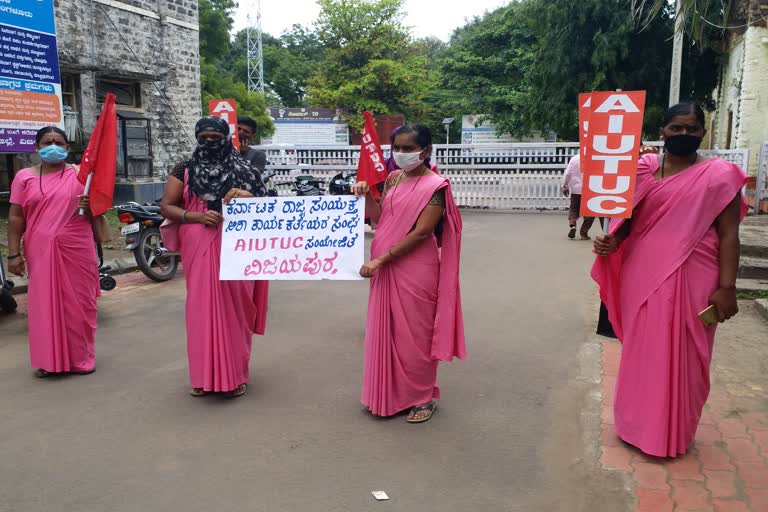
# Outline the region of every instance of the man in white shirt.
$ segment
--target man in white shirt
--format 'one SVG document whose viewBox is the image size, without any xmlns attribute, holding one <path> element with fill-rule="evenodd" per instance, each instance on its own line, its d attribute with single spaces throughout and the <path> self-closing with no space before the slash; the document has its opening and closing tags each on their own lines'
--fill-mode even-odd
<svg viewBox="0 0 768 512">
<path fill-rule="evenodd" d="M 580 159 L 578 153 L 569 162 L 563 177 L 562 188 L 563 193 L 567 198 L 570 194 L 570 204 L 568 220 L 570 229 L 567 237 L 574 240 L 577 230 L 577 224 L 580 214 L 582 187 L 583 176 L 580 169 Z M 580 231 L 581 240 L 590 240 L 588 233 L 594 221 L 594 217 L 585 217 L 582 224 Z"/>
</svg>

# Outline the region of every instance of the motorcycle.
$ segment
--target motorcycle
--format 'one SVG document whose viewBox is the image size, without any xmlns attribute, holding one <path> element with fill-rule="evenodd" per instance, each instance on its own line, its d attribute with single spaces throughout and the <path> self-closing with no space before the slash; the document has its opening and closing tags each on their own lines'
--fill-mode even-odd
<svg viewBox="0 0 768 512">
<path fill-rule="evenodd" d="M 332 178 L 331 179 L 328 186 L 328 191 L 330 195 L 352 195 L 352 187 L 356 182 L 357 175 L 355 170 L 352 172 L 345 173 L 343 172 L 339 173 Z M 365 225 L 372 226 L 370 218 L 366 216 L 364 221 Z"/>
<path fill-rule="evenodd" d="M 310 175 L 299 175 L 294 177 L 294 181 L 281 183 L 280 185 L 287 185 L 291 187 L 296 196 L 320 196 L 324 195 L 323 185 L 323 181 Z"/>
<path fill-rule="evenodd" d="M 150 279 L 159 282 L 167 281 L 174 277 L 178 269 L 180 254 L 166 249 L 163 244 L 160 230 L 160 226 L 164 219 L 160 212 L 160 207 L 156 205 L 144 205 L 135 202 L 131 202 L 117 206 L 119 222 L 126 224 L 121 231 L 126 240 L 126 249 L 133 251 L 139 269 Z"/>
<path fill-rule="evenodd" d="M 7 313 L 14 313 L 17 308 L 17 304 L 11 293 L 14 286 L 13 282 L 8 280 L 4 268 L 2 258 L 0 258 L 0 311 Z"/>
<path fill-rule="evenodd" d="M 351 188 L 356 181 L 356 172 L 351 172 L 347 173 L 341 172 L 334 176 L 330 181 L 328 187 L 328 191 L 330 195 L 351 195 L 352 193 Z"/>
<path fill-rule="evenodd" d="M 115 279 L 108 273 L 112 268 L 110 265 L 104 265 L 103 249 L 100 243 L 96 243 L 98 263 L 99 279 L 100 289 L 103 291 L 110 291 L 114 289 L 117 284 Z"/>
</svg>

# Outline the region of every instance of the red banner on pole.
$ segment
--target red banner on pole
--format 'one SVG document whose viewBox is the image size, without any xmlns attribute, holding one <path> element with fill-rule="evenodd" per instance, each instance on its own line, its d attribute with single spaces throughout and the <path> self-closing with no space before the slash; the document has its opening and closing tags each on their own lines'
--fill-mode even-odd
<svg viewBox="0 0 768 512">
<path fill-rule="evenodd" d="M 357 181 L 366 181 L 370 187 L 373 197 L 377 199 L 380 195 L 376 185 L 386 180 L 387 176 L 386 166 L 372 114 L 366 110 L 364 113 L 365 121 L 363 134 L 361 143 L 360 154 L 357 171 Z"/>
<path fill-rule="evenodd" d="M 113 206 L 114 189 L 116 177 L 118 136 L 117 115 L 115 104 L 116 96 L 111 93 L 107 93 L 101 113 L 98 119 L 82 158 L 78 178 L 82 184 L 87 184 L 89 174 L 93 174 L 89 189 L 84 193 L 90 197 L 90 208 L 93 216 L 102 215 Z"/>
<path fill-rule="evenodd" d="M 220 100 L 209 100 L 209 110 L 211 116 L 221 117 L 223 119 L 229 124 L 230 130 L 230 134 L 232 137 L 232 145 L 240 152 L 240 143 L 238 134 L 236 100 L 232 99 L 222 99 Z"/>
<path fill-rule="evenodd" d="M 638 149 L 642 140 L 642 129 L 645 98 L 645 91 L 623 91 L 619 92 L 594 92 L 589 95 L 587 116 L 586 143 L 582 150 L 581 169 L 584 176 L 582 191 L 581 215 L 591 217 L 606 217 L 629 218 L 632 214 L 637 169 Z M 581 120 L 582 103 L 580 104 L 580 124 Z M 580 131 L 586 129 L 580 125 Z"/>
</svg>

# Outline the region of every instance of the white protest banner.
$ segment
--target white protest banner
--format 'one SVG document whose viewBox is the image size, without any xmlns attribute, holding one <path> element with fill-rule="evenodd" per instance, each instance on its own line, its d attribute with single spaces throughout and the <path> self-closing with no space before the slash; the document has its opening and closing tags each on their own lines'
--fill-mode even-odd
<svg viewBox="0 0 768 512">
<path fill-rule="evenodd" d="M 364 199 L 351 196 L 308 196 L 300 197 L 234 199 L 222 208 L 224 216 L 220 274 L 220 280 L 360 280 L 359 271 L 364 262 Z"/>
</svg>

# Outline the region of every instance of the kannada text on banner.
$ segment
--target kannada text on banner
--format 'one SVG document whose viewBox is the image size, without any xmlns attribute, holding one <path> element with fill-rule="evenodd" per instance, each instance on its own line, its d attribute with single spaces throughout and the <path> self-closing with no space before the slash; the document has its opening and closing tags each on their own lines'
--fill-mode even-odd
<svg viewBox="0 0 768 512">
<path fill-rule="evenodd" d="M 47 125 L 63 126 L 60 75 L 55 30 L 54 5 L 53 0 L 0 0 L 0 152 L 34 152 L 34 136 L 38 129 Z"/>
<path fill-rule="evenodd" d="M 364 199 L 351 196 L 308 196 L 302 197 L 234 199 L 222 209 L 224 216 L 220 273 L 220 280 L 360 280 L 359 271 L 364 262 Z"/>
</svg>

